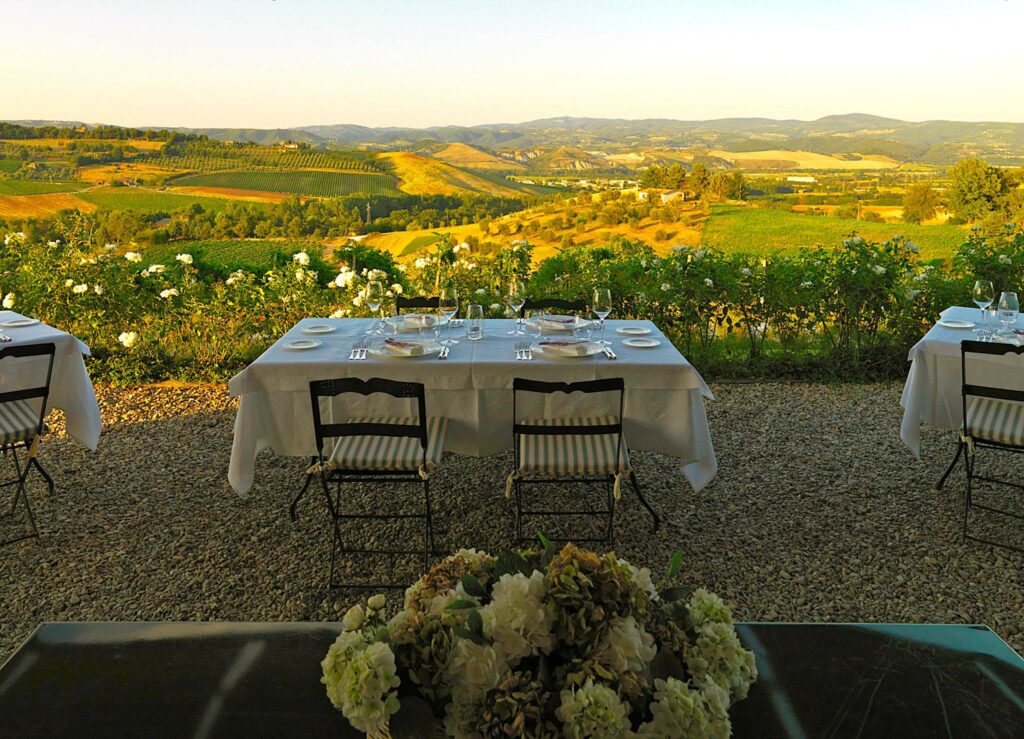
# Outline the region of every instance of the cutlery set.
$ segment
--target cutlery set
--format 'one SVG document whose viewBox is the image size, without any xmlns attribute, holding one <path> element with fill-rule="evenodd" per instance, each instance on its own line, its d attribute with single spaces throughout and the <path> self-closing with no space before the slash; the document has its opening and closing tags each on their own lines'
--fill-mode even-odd
<svg viewBox="0 0 1024 739">
<path fill-rule="evenodd" d="M 348 359 L 351 360 L 365 360 L 369 341 L 365 339 L 359 339 L 352 346 Z"/>
<path fill-rule="evenodd" d="M 523 361 L 528 361 L 533 359 L 532 354 L 532 350 L 529 342 L 516 342 L 515 352 L 516 354 L 516 360 Z"/>
</svg>

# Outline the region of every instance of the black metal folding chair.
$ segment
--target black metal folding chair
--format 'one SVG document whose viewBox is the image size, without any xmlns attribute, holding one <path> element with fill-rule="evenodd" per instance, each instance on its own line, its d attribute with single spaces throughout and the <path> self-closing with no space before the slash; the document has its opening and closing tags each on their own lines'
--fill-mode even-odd
<svg viewBox="0 0 1024 739">
<path fill-rule="evenodd" d="M 395 303 L 395 315 L 401 315 L 402 311 L 407 309 L 416 310 L 422 310 L 431 309 L 435 311 L 439 309 L 439 297 L 424 297 L 420 296 L 416 297 L 409 297 L 397 296 Z"/>
<path fill-rule="evenodd" d="M 516 499 L 516 537 L 519 542 L 534 538 L 535 531 L 524 536 L 523 521 L 526 516 L 607 516 L 605 537 L 571 537 L 574 541 L 595 541 L 612 544 L 615 505 L 620 495 L 621 477 L 627 476 L 642 504 L 652 516 L 655 531 L 660 523 L 659 517 L 643 496 L 635 474 L 630 465 L 628 449 L 623 435 L 624 379 L 615 378 L 569 383 L 547 382 L 514 378 L 513 389 L 514 470 L 506 480 L 506 495 Z M 618 393 L 618 414 L 605 416 L 519 419 L 519 394 L 524 392 L 539 394 Z M 523 488 L 525 483 L 552 484 L 569 482 L 606 484 L 606 507 L 566 510 L 524 508 Z M 569 537 L 549 537 L 566 541 Z"/>
<path fill-rule="evenodd" d="M 316 461 L 308 473 L 319 478 L 332 520 L 333 529 L 329 586 L 357 588 L 404 588 L 411 583 L 334 583 L 338 557 L 345 554 L 422 555 L 425 570 L 435 547 L 430 497 L 430 475 L 439 463 L 443 450 L 447 421 L 443 418 L 427 418 L 424 387 L 421 383 L 400 382 L 378 378 L 367 380 L 346 378 L 309 382 L 317 450 Z M 423 513 L 404 513 L 344 512 L 342 486 L 346 483 L 417 483 L 423 485 L 424 505 Z M 389 548 L 377 549 L 345 546 L 341 529 L 341 522 L 375 520 L 404 520 L 419 519 L 424 521 L 423 548 Z M 320 400 L 326 398 L 333 399 L 346 392 L 367 396 L 378 393 L 393 397 L 414 399 L 417 405 L 418 417 L 365 418 L 338 423 L 325 423 L 322 418 Z M 337 486 L 333 498 L 329 486 L 333 483 Z"/>
<path fill-rule="evenodd" d="M 31 538 L 39 538 L 38 531 L 26 488 L 26 483 L 30 469 L 35 468 L 46 482 L 50 496 L 54 494 L 54 482 L 38 461 L 38 451 L 41 438 L 48 431 L 45 420 L 55 354 L 55 343 L 44 343 L 9 347 L 0 349 L 0 364 L 10 359 L 46 358 L 46 368 L 44 384 L 0 393 L 0 449 L 5 457 L 10 453 L 16 473 L 16 479 L 0 483 L 0 487 L 15 486 L 16 490 L 10 510 L 1 517 L 13 516 L 17 509 L 19 500 L 23 500 L 31 529 L 30 533 L 3 541 L 0 546 Z M 28 460 L 22 466 L 19 456 L 19 450 L 24 450 Z"/>
<path fill-rule="evenodd" d="M 1024 452 L 1024 391 L 976 384 L 968 382 L 967 363 L 969 355 L 999 356 L 1024 354 L 1024 348 L 1002 343 L 966 340 L 961 343 L 962 407 L 964 421 L 956 455 L 940 484 L 944 481 L 959 457 L 964 455 L 967 486 L 965 497 L 962 535 L 964 539 L 1018 551 L 1024 551 L 1019 547 L 971 535 L 968 528 L 971 508 L 978 508 L 1024 521 L 1023 515 L 974 501 L 973 487 L 976 480 L 1024 490 L 1024 485 L 975 473 L 977 451 L 983 448 L 1017 453 Z"/>
<path fill-rule="evenodd" d="M 587 310 L 587 306 L 585 302 L 581 301 L 574 301 L 556 298 L 552 298 L 532 299 L 528 298 L 519 312 L 519 317 L 523 318 L 529 310 L 541 309 L 545 310 L 553 308 L 577 314 L 584 314 Z"/>
</svg>

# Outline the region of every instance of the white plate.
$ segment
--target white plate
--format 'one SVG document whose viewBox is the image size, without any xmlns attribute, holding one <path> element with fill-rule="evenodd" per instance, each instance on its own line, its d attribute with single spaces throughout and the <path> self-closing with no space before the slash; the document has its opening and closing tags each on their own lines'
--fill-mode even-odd
<svg viewBox="0 0 1024 739">
<path fill-rule="evenodd" d="M 587 319 L 582 318 L 578 316 L 556 316 L 552 315 L 537 319 L 527 319 L 524 323 L 530 326 L 537 326 L 537 320 L 540 320 L 542 331 L 546 333 L 570 333 L 590 323 Z M 556 319 L 569 319 L 570 317 L 573 321 L 559 320 Z"/>
<path fill-rule="evenodd" d="M 660 340 L 651 338 L 629 338 L 631 339 L 626 339 L 622 342 L 624 346 L 635 348 L 653 348 L 658 346 L 662 343 Z"/>
<path fill-rule="evenodd" d="M 301 351 L 313 349 L 322 345 L 322 342 L 316 340 L 304 339 L 290 341 L 283 347 L 288 350 Z"/>
<path fill-rule="evenodd" d="M 938 325 L 948 328 L 959 329 L 965 329 L 972 328 L 976 325 L 972 322 L 956 319 L 943 319 L 938 321 Z"/>
<path fill-rule="evenodd" d="M 379 342 L 371 344 L 367 349 L 368 353 L 378 357 L 392 359 L 416 359 L 431 356 L 436 354 L 440 351 L 442 347 L 438 342 L 429 341 L 420 342 L 424 348 L 424 353 L 416 355 L 405 354 L 394 351 L 384 342 Z"/>
<path fill-rule="evenodd" d="M 0 323 L 0 327 L 5 328 L 14 328 L 25 327 L 35 325 L 40 323 L 39 319 L 29 318 L 23 318 L 19 319 L 13 319 L 6 321 Z"/>
<path fill-rule="evenodd" d="M 603 349 L 597 342 L 586 342 L 587 346 L 587 352 L 583 354 L 573 355 L 560 352 L 556 350 L 546 350 L 541 344 L 532 344 L 531 349 L 538 352 L 547 357 L 561 359 L 578 359 L 587 358 L 602 353 Z"/>
<path fill-rule="evenodd" d="M 638 326 L 624 326 L 616 329 L 616 333 L 629 336 L 646 336 L 653 332 L 649 328 Z"/>
<path fill-rule="evenodd" d="M 393 327 L 397 327 L 398 332 L 403 333 L 418 333 L 420 329 L 430 326 L 444 327 L 448 321 L 447 317 L 430 314 L 407 314 L 399 316 L 388 316 L 384 320 L 387 325 Z"/>
<path fill-rule="evenodd" d="M 302 328 L 302 332 L 307 334 L 314 335 L 326 334 L 334 332 L 337 327 L 329 324 L 311 324 L 313 325 L 306 326 Z"/>
</svg>

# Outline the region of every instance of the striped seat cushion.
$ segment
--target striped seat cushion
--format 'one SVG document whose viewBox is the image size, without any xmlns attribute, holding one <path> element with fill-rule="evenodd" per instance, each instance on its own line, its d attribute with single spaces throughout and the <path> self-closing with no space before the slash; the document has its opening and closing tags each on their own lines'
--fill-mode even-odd
<svg viewBox="0 0 1024 739">
<path fill-rule="evenodd" d="M 973 397 L 968 401 L 966 428 L 972 438 L 980 440 L 1024 447 L 1024 403 L 991 398 Z"/>
<path fill-rule="evenodd" d="M 420 439 L 410 437 L 355 436 L 339 438 L 331 456 L 331 462 L 339 469 L 356 470 L 416 471 L 423 465 L 423 454 Z M 427 418 L 427 468 L 432 469 L 439 464 L 443 452 L 447 418 Z M 370 419 L 351 419 L 346 423 L 372 423 L 418 425 L 420 421 L 416 418 L 393 417 Z"/>
<path fill-rule="evenodd" d="M 629 469 L 629 457 L 624 437 L 616 467 L 616 454 L 619 441 L 619 434 L 606 434 L 536 435 L 522 434 L 518 436 L 519 466 L 518 471 L 521 476 L 587 476 L 615 474 Z M 529 419 L 520 421 L 520 425 L 541 426 L 579 426 L 616 424 L 618 419 L 614 416 L 544 419 Z"/>
<path fill-rule="evenodd" d="M 38 403 L 33 406 L 28 400 L 18 400 L 4 403 L 0 403 L 0 446 L 30 441 L 36 434 L 39 422 L 39 408 Z"/>
</svg>

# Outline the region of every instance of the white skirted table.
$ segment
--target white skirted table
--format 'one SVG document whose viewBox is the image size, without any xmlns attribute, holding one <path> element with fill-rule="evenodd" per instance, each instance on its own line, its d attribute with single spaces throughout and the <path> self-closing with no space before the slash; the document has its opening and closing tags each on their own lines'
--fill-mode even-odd
<svg viewBox="0 0 1024 739">
<path fill-rule="evenodd" d="M 62 410 L 66 415 L 67 435 L 94 452 L 97 447 L 102 428 L 100 412 L 94 389 L 82 358 L 90 354 L 89 347 L 70 334 L 39 322 L 24 326 L 11 325 L 27 318 L 17 312 L 0 310 L 0 331 L 11 338 L 10 342 L 0 343 L 0 348 L 22 345 L 54 343 L 56 350 L 50 388 L 49 407 Z M 46 376 L 39 376 L 40 362 L 34 358 L 9 358 L 0 363 L 0 392 L 40 385 Z"/>
<path fill-rule="evenodd" d="M 901 427 L 901 439 L 916 456 L 920 459 L 921 432 L 921 424 L 944 429 L 959 429 L 963 421 L 961 382 L 961 360 L 960 343 L 964 340 L 976 340 L 977 336 L 971 328 L 950 328 L 936 324 L 910 351 L 909 358 L 912 362 L 902 395 L 901 402 L 904 412 Z M 993 357 L 973 357 L 969 360 L 968 371 L 972 383 L 1024 390 L 1024 366 L 1016 356 Z M 978 323 L 982 315 L 977 308 L 951 307 L 941 313 L 941 318 Z M 1019 320 L 1016 327 L 1022 327 Z"/>
<path fill-rule="evenodd" d="M 532 361 L 516 361 L 515 338 L 505 334 L 514 326 L 512 320 L 487 320 L 484 339 L 469 342 L 461 330 L 452 330 L 459 342 L 444 361 L 428 356 L 404 359 L 368 357 L 364 362 L 347 360 L 354 342 L 363 337 L 370 324 L 369 319 L 304 319 L 229 383 L 231 396 L 240 397 L 228 478 L 235 491 L 246 494 L 253 486 L 256 455 L 267 447 L 284 456 L 309 457 L 316 453 L 308 382 L 321 379 L 382 377 L 395 380 L 419 382 L 425 384 L 428 415 L 448 418 L 445 450 L 475 457 L 496 454 L 512 448 L 512 381 L 516 377 L 564 383 L 622 376 L 625 382 L 624 434 L 630 449 L 655 451 L 681 459 L 682 471 L 695 490 L 701 490 L 714 476 L 718 467 L 703 402 L 714 398 L 700 375 L 650 321 L 607 321 L 606 334 L 619 358 L 611 361 L 603 355 L 587 358 L 546 359 L 536 352 Z M 646 349 L 625 347 L 615 329 L 628 323 L 650 329 L 649 337 L 661 340 L 661 345 Z M 346 397 L 332 410 L 336 419 L 365 416 L 373 401 Z M 606 411 L 606 398 L 572 396 L 571 415 L 590 415 Z M 316 339 L 322 346 L 304 352 L 285 349 L 285 344 L 296 339 Z M 332 333 L 310 336 L 301 329 L 312 324 L 330 324 L 337 327 Z M 566 415 L 566 396 L 544 401 L 559 404 L 558 415 Z"/>
</svg>

